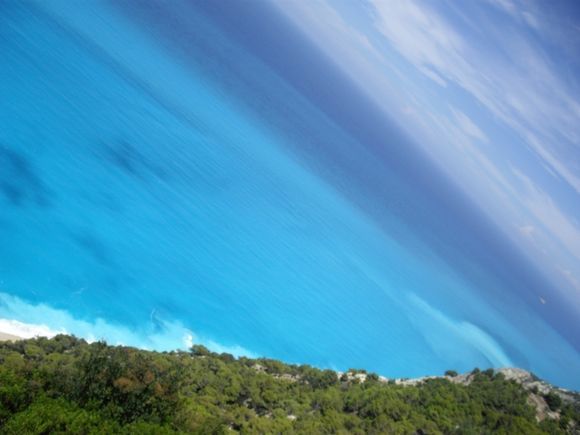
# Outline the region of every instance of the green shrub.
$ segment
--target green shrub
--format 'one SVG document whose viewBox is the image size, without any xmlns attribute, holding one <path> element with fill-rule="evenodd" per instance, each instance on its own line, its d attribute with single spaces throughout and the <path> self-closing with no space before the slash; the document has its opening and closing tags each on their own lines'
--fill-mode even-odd
<svg viewBox="0 0 580 435">
<path fill-rule="evenodd" d="M 377 374 L 352 369 L 351 374 L 366 374 L 366 381 L 351 382 L 347 373 L 338 379 L 336 372 L 304 365 L 298 366 L 267 359 L 235 358 L 228 354 L 216 354 L 201 346 L 193 346 L 190 352 L 150 352 L 127 347 L 115 347 L 100 343 L 89 344 L 73 337 L 59 336 L 52 339 L 37 339 L 0 343 L 0 434 L 68 433 L 89 434 L 112 433 L 149 434 L 192 433 L 205 434 L 236 433 L 335 433 L 339 434 L 396 433 L 551 433 L 566 433 L 580 417 L 579 409 L 569 404 L 562 404 L 560 397 L 554 394 L 545 396 L 551 409 L 561 409 L 561 421 L 545 420 L 540 424 L 536 422 L 534 409 L 527 403 L 528 393 L 520 385 L 488 371 L 473 370 L 473 381 L 468 385 L 455 384 L 443 378 L 430 380 L 415 386 L 397 385 L 394 381 L 382 382 Z M 446 376 L 456 376 L 457 372 L 449 370 Z"/>
</svg>

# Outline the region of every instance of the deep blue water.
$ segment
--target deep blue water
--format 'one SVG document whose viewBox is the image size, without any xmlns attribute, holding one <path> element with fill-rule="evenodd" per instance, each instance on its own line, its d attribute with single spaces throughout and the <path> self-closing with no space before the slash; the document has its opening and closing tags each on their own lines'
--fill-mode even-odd
<svg viewBox="0 0 580 435">
<path fill-rule="evenodd" d="M 331 368 L 365 367 L 387 376 L 415 376 L 481 367 L 519 365 L 561 385 L 580 388 L 580 338 L 566 327 L 570 316 L 550 287 L 456 187 L 450 184 L 406 137 L 280 16 L 260 3 L 204 2 L 2 2 L 0 11 L 0 317 L 96 338 L 163 350 L 199 341 L 217 350 L 266 356 Z"/>
</svg>

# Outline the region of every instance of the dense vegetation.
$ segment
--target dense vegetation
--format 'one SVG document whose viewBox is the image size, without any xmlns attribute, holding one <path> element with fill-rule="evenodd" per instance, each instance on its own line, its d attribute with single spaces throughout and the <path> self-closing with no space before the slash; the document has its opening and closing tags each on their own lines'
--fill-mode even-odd
<svg viewBox="0 0 580 435">
<path fill-rule="evenodd" d="M 200 346 L 194 346 L 190 352 L 157 353 L 125 347 L 112 347 L 100 342 L 90 344 L 70 336 L 58 336 L 53 339 L 41 338 L 0 344 L 0 432 L 12 434 L 69 432 L 81 434 L 102 433 L 163 434 L 186 432 L 216 434 L 237 431 L 244 433 L 353 433 L 362 434 L 385 433 L 425 434 L 446 433 L 478 434 L 491 432 L 508 434 L 563 433 L 570 429 L 569 421 L 578 417 L 578 410 L 551 397 L 550 404 L 562 411 L 560 420 L 547 419 L 537 424 L 534 409 L 527 404 L 528 393 L 519 385 L 492 371 L 477 373 L 469 385 L 456 384 L 444 379 L 434 379 L 417 386 L 404 386 L 382 381 L 375 375 L 369 374 L 363 383 L 351 373 L 338 378 L 335 372 L 304 366 L 287 365 L 278 361 L 263 359 L 234 358 L 227 354 L 215 354 Z"/>
</svg>

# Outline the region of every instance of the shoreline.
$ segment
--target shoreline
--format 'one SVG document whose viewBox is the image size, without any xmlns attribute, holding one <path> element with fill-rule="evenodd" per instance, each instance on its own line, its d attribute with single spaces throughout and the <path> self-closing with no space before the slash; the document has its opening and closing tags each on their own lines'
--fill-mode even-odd
<svg viewBox="0 0 580 435">
<path fill-rule="evenodd" d="M 1 332 L 0 330 L 0 341 L 16 341 L 24 339 L 23 337 L 17 336 L 9 333 Z"/>
</svg>

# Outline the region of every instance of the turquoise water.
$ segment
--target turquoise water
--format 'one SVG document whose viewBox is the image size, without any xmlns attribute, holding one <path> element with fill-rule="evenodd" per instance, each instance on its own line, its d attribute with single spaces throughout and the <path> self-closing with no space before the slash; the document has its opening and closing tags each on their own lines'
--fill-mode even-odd
<svg viewBox="0 0 580 435">
<path fill-rule="evenodd" d="M 47 2 L 21 4 L 6 2 L 0 6 L 0 260 L 0 317 L 98 339 L 157 349 L 185 347 L 196 341 L 233 354 L 261 355 L 332 368 L 364 367 L 388 376 L 415 376 L 481 367 L 518 365 L 563 385 L 579 387 L 580 358 L 573 342 L 534 303 L 538 298 L 525 286 L 531 279 L 525 270 L 512 270 L 507 279 L 496 245 L 482 246 L 468 235 L 481 224 L 459 219 L 463 204 L 450 206 L 425 186 L 439 185 L 415 171 L 414 150 L 402 151 L 403 136 L 394 129 L 380 139 L 392 153 L 383 161 L 355 129 L 322 104 L 319 96 L 300 88 L 208 14 L 177 2 L 133 10 L 97 2 Z M 188 39 L 178 29 L 192 33 Z M 157 26 L 147 21 L 154 15 Z"/>
</svg>

